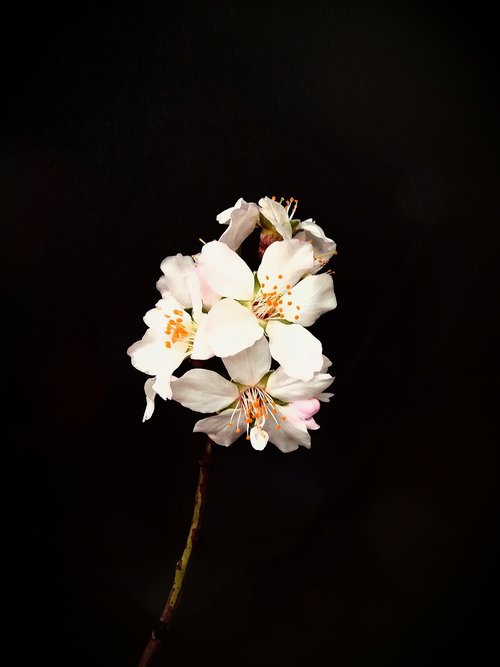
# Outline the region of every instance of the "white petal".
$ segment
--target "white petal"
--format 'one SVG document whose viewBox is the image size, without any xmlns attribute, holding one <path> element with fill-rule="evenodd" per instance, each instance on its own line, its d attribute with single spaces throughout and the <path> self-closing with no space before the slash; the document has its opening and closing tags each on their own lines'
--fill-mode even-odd
<svg viewBox="0 0 500 667">
<path fill-rule="evenodd" d="M 280 322 L 270 321 L 266 328 L 269 340 L 271 355 L 283 368 L 284 373 L 292 377 L 306 381 L 311 380 L 315 372 L 319 371 L 323 365 L 322 348 L 320 341 L 311 334 L 308 330 L 297 324 L 288 325 Z"/>
<path fill-rule="evenodd" d="M 287 285 L 294 286 L 302 276 L 310 271 L 314 265 L 314 257 L 311 245 L 296 239 L 291 240 L 274 242 L 265 251 L 257 274 L 260 284 L 265 283 L 264 291 L 274 291 L 281 292 L 287 289 Z"/>
<path fill-rule="evenodd" d="M 329 402 L 331 397 L 335 396 L 334 395 L 333 393 L 327 392 L 322 392 L 316 396 L 317 399 L 322 402 Z"/>
<path fill-rule="evenodd" d="M 333 377 L 326 373 L 314 373 L 313 377 L 307 381 L 303 381 L 299 379 L 288 376 L 281 366 L 269 376 L 266 389 L 273 398 L 286 402 L 309 399 L 315 397 L 330 385 L 333 381 Z"/>
<path fill-rule="evenodd" d="M 145 383 L 144 387 L 146 398 L 146 406 L 143 418 L 143 422 L 151 418 L 154 411 L 155 405 L 154 400 L 155 402 L 156 391 L 152 388 L 156 378 L 149 378 Z"/>
<path fill-rule="evenodd" d="M 250 428 L 250 441 L 253 448 L 261 452 L 265 447 L 269 439 L 268 433 L 260 428 L 256 427 Z"/>
<path fill-rule="evenodd" d="M 204 306 L 209 309 L 216 303 L 221 299 L 221 296 L 214 291 L 212 289 L 208 283 L 205 274 L 203 267 L 198 260 L 196 267 L 196 271 L 200 287 L 202 301 Z M 201 257 L 201 252 L 198 258 Z"/>
<path fill-rule="evenodd" d="M 188 371 L 180 378 L 172 380 L 172 398 L 186 407 L 198 412 L 206 413 L 219 411 L 228 406 L 238 398 L 238 390 L 235 384 L 227 380 L 215 372 L 205 369 L 193 369 Z"/>
<path fill-rule="evenodd" d="M 199 286 L 197 283 L 194 260 L 189 256 L 184 256 L 179 253 L 177 255 L 166 257 L 161 264 L 161 269 L 164 274 L 157 283 L 157 288 L 164 297 L 168 292 L 185 308 L 189 308 L 194 306 L 193 299 L 199 300 Z"/>
<path fill-rule="evenodd" d="M 315 266 L 311 273 L 316 273 L 324 267 L 324 266 L 336 252 L 336 243 L 331 239 L 326 236 L 320 226 L 316 224 L 313 220 L 309 219 L 299 223 L 294 231 L 294 237 L 311 243 L 314 249 L 315 261 Z"/>
<path fill-rule="evenodd" d="M 156 375 L 168 373 L 172 374 L 186 356 L 186 346 L 181 343 L 175 343 L 169 350 L 165 347 L 163 339 L 158 337 L 156 333 L 150 329 L 148 329 L 142 339 L 128 348 L 127 352 L 131 358 L 132 365 L 139 370 L 149 375 Z"/>
<path fill-rule="evenodd" d="M 216 355 L 220 357 L 226 357 L 234 355 L 252 345 L 263 336 L 264 331 L 251 311 L 232 299 L 221 299 L 207 314 L 205 328 L 207 343 Z"/>
<path fill-rule="evenodd" d="M 216 216 L 216 220 L 221 224 L 228 224 L 230 221 L 232 212 L 237 209 L 241 207 L 245 202 L 243 198 L 239 198 L 234 206 L 226 209 Z"/>
<path fill-rule="evenodd" d="M 309 448 L 311 444 L 310 437 L 304 424 L 294 423 L 288 419 L 289 411 L 287 405 L 279 409 L 286 416 L 286 420 L 280 421 L 280 429 L 277 428 L 275 423 L 269 418 L 266 422 L 264 427 L 269 435 L 269 440 L 279 448 L 283 452 L 287 453 L 296 450 L 301 445 Z"/>
<path fill-rule="evenodd" d="M 233 411 L 230 409 L 224 411 L 219 414 L 199 420 L 195 425 L 193 431 L 206 433 L 213 441 L 220 445 L 227 446 L 231 445 L 234 441 L 240 437 L 241 433 L 237 433 L 234 425 L 229 425 Z"/>
<path fill-rule="evenodd" d="M 143 318 L 146 325 L 157 333 L 163 334 L 167 326 L 168 320 L 172 318 L 182 317 L 183 325 L 191 328 L 191 316 L 185 311 L 183 306 L 171 295 L 167 293 L 165 297 L 161 299 L 156 303 L 155 307 L 147 312 Z M 174 310 L 179 311 L 174 314 Z"/>
<path fill-rule="evenodd" d="M 203 274 L 211 289 L 222 296 L 229 297 L 239 300 L 249 300 L 253 298 L 254 288 L 254 275 L 243 259 L 225 244 L 218 241 L 213 241 L 204 245 L 198 262 L 203 268 Z"/>
<path fill-rule="evenodd" d="M 180 362 L 176 367 L 170 370 L 165 370 L 157 374 L 153 384 L 153 388 L 157 394 L 161 396 L 164 400 L 171 399 L 172 397 L 171 381 L 174 380 L 173 373 L 180 364 Z"/>
<path fill-rule="evenodd" d="M 220 237 L 219 241 L 225 243 L 230 249 L 237 250 L 243 242 L 251 233 L 255 228 L 259 219 L 259 210 L 256 204 L 252 203 L 244 203 L 241 208 L 237 208 L 232 212 L 229 227 Z"/>
<path fill-rule="evenodd" d="M 273 225 L 278 233 L 286 240 L 291 239 L 292 235 L 292 230 L 288 214 L 284 207 L 276 201 L 267 197 L 259 199 L 259 204 L 261 208 L 261 212 L 266 219 Z"/>
<path fill-rule="evenodd" d="M 271 366 L 271 356 L 267 339 L 263 335 L 257 342 L 235 355 L 223 358 L 222 360 L 229 374 L 233 381 L 249 386 L 255 386 L 269 370 Z"/>
<path fill-rule="evenodd" d="M 198 328 L 197 329 L 193 343 L 193 347 L 191 353 L 191 358 L 195 360 L 205 360 L 211 358 L 214 354 L 208 342 L 206 331 L 206 321 L 207 315 L 203 313 L 199 316 L 197 323 Z"/>
<path fill-rule="evenodd" d="M 333 280 L 329 274 L 324 273 L 319 275 L 307 276 L 296 284 L 291 290 L 291 295 L 287 295 L 283 300 L 283 314 L 285 319 L 293 322 L 297 315 L 299 316 L 298 322 L 303 326 L 310 326 L 317 320 L 320 315 L 334 309 L 337 304 L 333 287 Z"/>
</svg>

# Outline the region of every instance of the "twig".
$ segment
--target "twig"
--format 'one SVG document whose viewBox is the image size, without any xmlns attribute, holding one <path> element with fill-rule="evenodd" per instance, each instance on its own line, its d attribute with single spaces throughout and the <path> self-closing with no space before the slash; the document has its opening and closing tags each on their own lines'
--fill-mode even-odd
<svg viewBox="0 0 500 667">
<path fill-rule="evenodd" d="M 203 454 L 199 461 L 199 474 L 192 519 L 185 547 L 181 557 L 177 563 L 174 580 L 165 607 L 154 628 L 140 660 L 139 667 L 149 667 L 154 657 L 158 652 L 165 637 L 181 594 L 184 578 L 187 570 L 193 547 L 200 529 L 206 493 L 206 486 L 209 463 L 212 451 L 212 442 L 208 437 Z"/>
</svg>

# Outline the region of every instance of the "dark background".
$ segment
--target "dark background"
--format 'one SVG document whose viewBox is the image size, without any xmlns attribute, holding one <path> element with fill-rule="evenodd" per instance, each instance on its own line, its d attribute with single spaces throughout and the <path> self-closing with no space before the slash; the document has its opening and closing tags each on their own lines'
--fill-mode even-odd
<svg viewBox="0 0 500 667">
<path fill-rule="evenodd" d="M 498 107 L 496 27 L 492 15 L 476 4 L 474 11 L 347 3 L 258 6 L 222 2 L 173 8 L 21 12 L 4 23 L 10 38 L 4 109 L 9 115 L 3 173 L 7 225 L 3 236 L 8 293 L 4 314 L 6 386 L 10 402 L 3 425 L 9 431 L 4 453 L 8 497 L 4 549 L 14 564 L 3 572 L 13 602 L 5 605 L 13 624 L 3 648 L 19 652 L 13 664 L 134 665 L 166 598 L 189 523 L 203 436 L 190 434 L 197 416 L 173 403 L 158 402 L 153 420 L 142 425 L 144 376 L 132 368 L 125 349 L 145 332 L 141 317 L 155 303 L 160 261 L 169 254 L 197 252 L 199 236 L 208 241 L 221 233 L 214 216 L 242 196 L 251 201 L 271 194 L 299 197 L 299 218 L 313 217 L 338 244 L 335 281 L 339 305 L 313 328 L 333 362 L 335 399 L 320 412 L 311 450 L 284 455 L 272 446 L 258 454 L 243 440 L 215 451 L 203 534 L 194 556 L 182 601 L 160 664 L 253 665 L 444 665 L 461 658 L 480 665 L 497 646 L 494 531 L 497 473 L 492 430 L 497 379 L 492 365 L 498 243 Z"/>
</svg>

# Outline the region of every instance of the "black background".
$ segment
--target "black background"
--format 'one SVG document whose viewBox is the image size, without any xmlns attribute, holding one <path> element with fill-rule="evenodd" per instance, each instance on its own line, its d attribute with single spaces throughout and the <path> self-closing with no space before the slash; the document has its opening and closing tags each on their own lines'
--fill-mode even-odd
<svg viewBox="0 0 500 667">
<path fill-rule="evenodd" d="M 125 350 L 145 332 L 141 316 L 155 303 L 160 260 L 179 251 L 188 255 L 221 232 L 214 216 L 242 196 L 252 202 L 265 195 L 297 196 L 299 218 L 313 217 L 339 245 L 334 264 L 338 308 L 312 327 L 333 362 L 335 399 L 320 412 L 311 450 L 284 455 L 272 446 L 255 453 L 244 440 L 215 451 L 202 539 L 196 549 L 182 601 L 159 664 L 254 665 L 444 665 L 461 657 L 478 665 L 497 647 L 494 531 L 497 467 L 493 454 L 492 413 L 496 403 L 492 348 L 498 293 L 495 276 L 498 248 L 498 98 L 494 18 L 477 4 L 474 11 L 366 3 L 253 6 L 223 2 L 172 8 L 22 12 L 5 23 L 10 39 L 6 98 L 8 142 L 3 158 L 7 225 L 3 240 L 9 292 L 4 319 L 6 384 L 11 403 L 4 420 L 10 434 L 4 447 L 9 495 L 4 535 L 14 567 L 3 572 L 14 602 L 5 605 L 13 624 L 3 648 L 17 650 L 16 664 L 134 665 L 164 602 L 189 523 L 203 436 L 190 434 L 197 416 L 173 403 L 158 402 L 154 418 L 142 425 L 144 376 L 132 368 Z"/>
</svg>

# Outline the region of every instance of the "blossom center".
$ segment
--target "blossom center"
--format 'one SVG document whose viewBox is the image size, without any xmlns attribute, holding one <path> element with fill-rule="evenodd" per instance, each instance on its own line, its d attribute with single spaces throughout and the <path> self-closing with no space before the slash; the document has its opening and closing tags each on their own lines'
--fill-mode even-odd
<svg viewBox="0 0 500 667">
<path fill-rule="evenodd" d="M 192 349 L 194 339 L 196 331 L 196 326 L 194 322 L 186 312 L 178 309 L 173 309 L 173 316 L 168 313 L 164 315 L 167 320 L 167 325 L 164 331 L 166 338 L 164 345 L 169 350 L 176 342 L 183 342 L 186 346 L 188 350 Z"/>
<path fill-rule="evenodd" d="M 274 400 L 266 390 L 262 388 L 254 386 L 247 386 L 240 392 L 235 406 L 226 427 L 234 427 L 237 433 L 241 432 L 240 422 L 245 424 L 246 430 L 246 440 L 250 439 L 249 433 L 251 428 L 255 428 L 261 431 L 266 419 L 270 418 L 274 421 L 276 429 L 280 430 L 281 426 L 278 420 L 286 421 L 286 416 L 279 409 Z"/>
<path fill-rule="evenodd" d="M 256 294 L 252 303 L 252 309 L 257 318 L 264 321 L 285 319 L 290 321 L 299 320 L 301 307 L 295 300 L 292 293 L 292 286 L 289 284 L 283 285 L 283 273 L 273 277 L 274 276 L 265 275 L 265 282 L 261 283 L 259 291 Z M 290 308 L 295 307 L 292 315 Z"/>
</svg>

